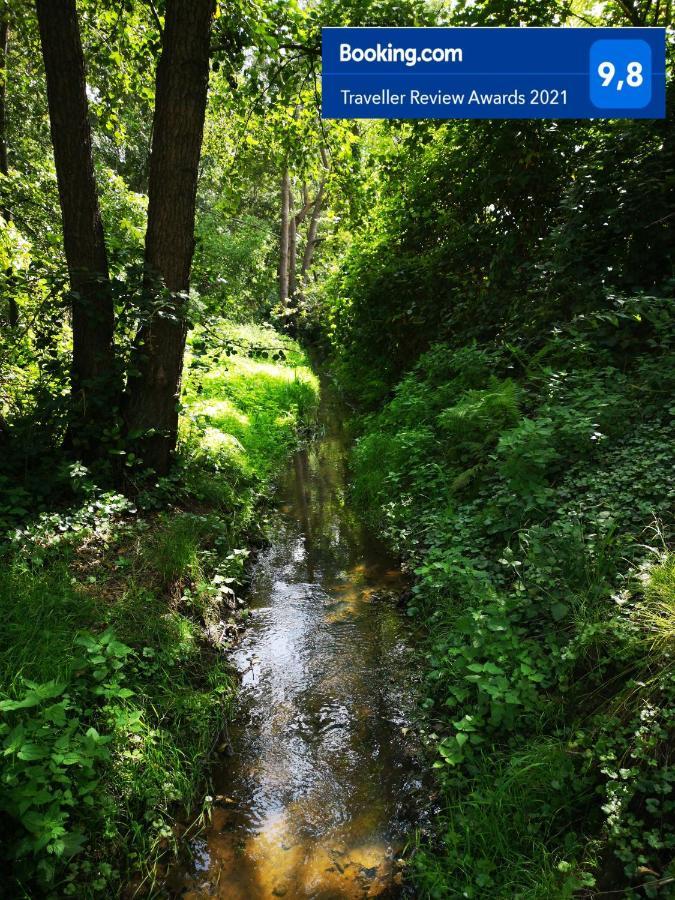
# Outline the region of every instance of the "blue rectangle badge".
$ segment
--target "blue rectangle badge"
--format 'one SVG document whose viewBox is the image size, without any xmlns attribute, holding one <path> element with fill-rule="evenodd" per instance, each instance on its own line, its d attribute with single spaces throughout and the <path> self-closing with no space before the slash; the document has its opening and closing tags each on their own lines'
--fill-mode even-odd
<svg viewBox="0 0 675 900">
<path fill-rule="evenodd" d="M 322 28 L 322 114 L 324 118 L 461 118 L 466 119 L 547 118 L 665 118 L 665 28 L 545 28 Z"/>
</svg>

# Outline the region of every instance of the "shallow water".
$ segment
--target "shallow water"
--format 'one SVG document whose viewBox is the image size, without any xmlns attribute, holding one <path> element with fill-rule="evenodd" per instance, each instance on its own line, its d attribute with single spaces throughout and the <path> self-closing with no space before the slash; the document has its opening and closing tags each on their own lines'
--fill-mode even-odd
<svg viewBox="0 0 675 900">
<path fill-rule="evenodd" d="M 407 737 L 407 720 L 413 705 L 410 638 L 393 598 L 405 588 L 399 569 L 360 527 L 345 502 L 345 445 L 335 408 L 323 407 L 325 436 L 295 455 L 282 483 L 271 543 L 261 554 L 253 572 L 250 624 L 234 656 L 242 679 L 239 715 L 231 731 L 232 753 L 214 772 L 216 799 L 211 824 L 193 844 L 194 863 L 178 874 L 177 893 L 190 898 L 212 897 L 245 900 L 280 897 L 326 899 L 399 896 L 401 875 L 397 860 L 414 819 L 414 797 L 419 787 L 414 748 Z"/>
</svg>

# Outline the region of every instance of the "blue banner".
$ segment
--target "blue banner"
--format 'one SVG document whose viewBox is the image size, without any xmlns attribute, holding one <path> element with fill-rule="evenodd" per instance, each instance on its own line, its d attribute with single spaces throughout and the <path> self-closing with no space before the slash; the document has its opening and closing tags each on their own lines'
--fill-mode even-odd
<svg viewBox="0 0 675 900">
<path fill-rule="evenodd" d="M 665 118 L 665 28 L 554 28 L 322 28 L 322 114 L 324 118 L 460 118 L 464 119 Z"/>
</svg>

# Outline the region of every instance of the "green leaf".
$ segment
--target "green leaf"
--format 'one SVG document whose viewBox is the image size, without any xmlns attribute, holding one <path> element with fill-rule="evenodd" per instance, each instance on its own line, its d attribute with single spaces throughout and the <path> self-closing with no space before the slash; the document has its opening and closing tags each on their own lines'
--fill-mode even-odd
<svg viewBox="0 0 675 900">
<path fill-rule="evenodd" d="M 31 687 L 21 700 L 7 700 L 0 702 L 0 711 L 13 711 L 19 709 L 31 708 L 37 706 L 47 699 L 52 699 L 61 695 L 64 691 L 66 686 L 65 683 L 53 680 L 42 684 L 37 684 L 30 682 Z"/>
<path fill-rule="evenodd" d="M 29 742 L 22 745 L 17 754 L 19 759 L 30 762 L 43 759 L 49 756 L 49 752 L 42 746 L 34 742 Z"/>
<path fill-rule="evenodd" d="M 551 613 L 555 621 L 559 621 L 566 617 L 569 611 L 569 608 L 567 604 L 558 601 L 551 604 Z"/>
</svg>

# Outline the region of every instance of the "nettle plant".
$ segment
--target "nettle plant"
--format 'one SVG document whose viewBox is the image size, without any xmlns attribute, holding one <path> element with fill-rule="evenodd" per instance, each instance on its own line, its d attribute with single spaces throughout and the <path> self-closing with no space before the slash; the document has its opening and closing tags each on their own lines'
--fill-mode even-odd
<svg viewBox="0 0 675 900">
<path fill-rule="evenodd" d="M 4 852 L 46 883 L 51 883 L 59 861 L 75 857 L 93 831 L 85 822 L 97 819 L 101 813 L 94 806 L 94 793 L 99 782 L 101 764 L 109 760 L 115 726 L 130 727 L 124 701 L 134 693 L 124 685 L 126 664 L 132 651 L 109 630 L 100 635 L 82 634 L 76 640 L 77 653 L 69 680 L 38 683 L 22 679 L 13 698 L 0 701 L 2 753 L 0 768 L 2 795 L 0 808 L 9 822 L 9 838 Z"/>
</svg>

